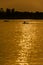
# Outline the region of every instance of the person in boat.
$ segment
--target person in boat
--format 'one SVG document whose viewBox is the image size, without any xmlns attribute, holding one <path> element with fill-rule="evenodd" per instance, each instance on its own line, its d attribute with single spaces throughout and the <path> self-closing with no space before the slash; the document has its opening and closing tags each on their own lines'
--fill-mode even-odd
<svg viewBox="0 0 43 65">
<path fill-rule="evenodd" d="M 25 20 L 23 24 L 30 24 L 27 22 Z"/>
<path fill-rule="evenodd" d="M 26 22 L 27 21 L 24 21 L 24 25 Z"/>
</svg>

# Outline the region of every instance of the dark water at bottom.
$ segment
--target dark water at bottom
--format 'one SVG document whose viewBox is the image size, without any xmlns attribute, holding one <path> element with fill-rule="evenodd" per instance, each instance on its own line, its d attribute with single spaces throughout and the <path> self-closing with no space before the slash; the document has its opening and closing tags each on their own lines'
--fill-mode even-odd
<svg viewBox="0 0 43 65">
<path fill-rule="evenodd" d="M 42 21 L 40 20 L 41 21 L 37 20 L 39 21 L 35 20 L 26 20 L 26 22 L 30 23 L 28 24 L 23 24 L 23 20 L 12 20 L 9 22 L 3 22 L 1 19 L 0 21 L 0 65 L 43 65 L 43 19 Z"/>
</svg>

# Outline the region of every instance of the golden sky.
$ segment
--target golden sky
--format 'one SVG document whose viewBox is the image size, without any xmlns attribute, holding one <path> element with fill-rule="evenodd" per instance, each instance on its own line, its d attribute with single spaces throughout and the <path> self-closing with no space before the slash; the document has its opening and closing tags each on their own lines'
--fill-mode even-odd
<svg viewBox="0 0 43 65">
<path fill-rule="evenodd" d="M 6 8 L 15 8 L 16 10 L 25 11 L 43 11 L 43 0 L 0 0 L 0 9 L 1 7 Z"/>
</svg>

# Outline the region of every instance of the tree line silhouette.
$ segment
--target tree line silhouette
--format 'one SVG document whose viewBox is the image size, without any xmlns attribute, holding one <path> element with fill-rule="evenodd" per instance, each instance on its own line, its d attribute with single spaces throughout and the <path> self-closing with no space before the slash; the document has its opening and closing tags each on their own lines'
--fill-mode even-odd
<svg viewBox="0 0 43 65">
<path fill-rule="evenodd" d="M 15 11 L 14 7 L 13 9 L 9 9 L 7 8 L 5 12 L 3 9 L 4 8 L 0 8 L 0 19 L 43 19 L 43 12 L 37 12 L 39 11 L 33 12 L 25 12 Z"/>
</svg>

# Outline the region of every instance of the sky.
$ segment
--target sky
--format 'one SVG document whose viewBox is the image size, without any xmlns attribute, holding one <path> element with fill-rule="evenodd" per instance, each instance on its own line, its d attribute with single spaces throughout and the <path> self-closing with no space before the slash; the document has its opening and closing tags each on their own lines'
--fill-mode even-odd
<svg viewBox="0 0 43 65">
<path fill-rule="evenodd" d="M 0 8 L 4 8 L 4 9 L 8 8 L 12 8 L 10 9 L 15 8 L 15 10 L 24 11 L 43 11 L 43 0 L 0 0 Z"/>
</svg>

